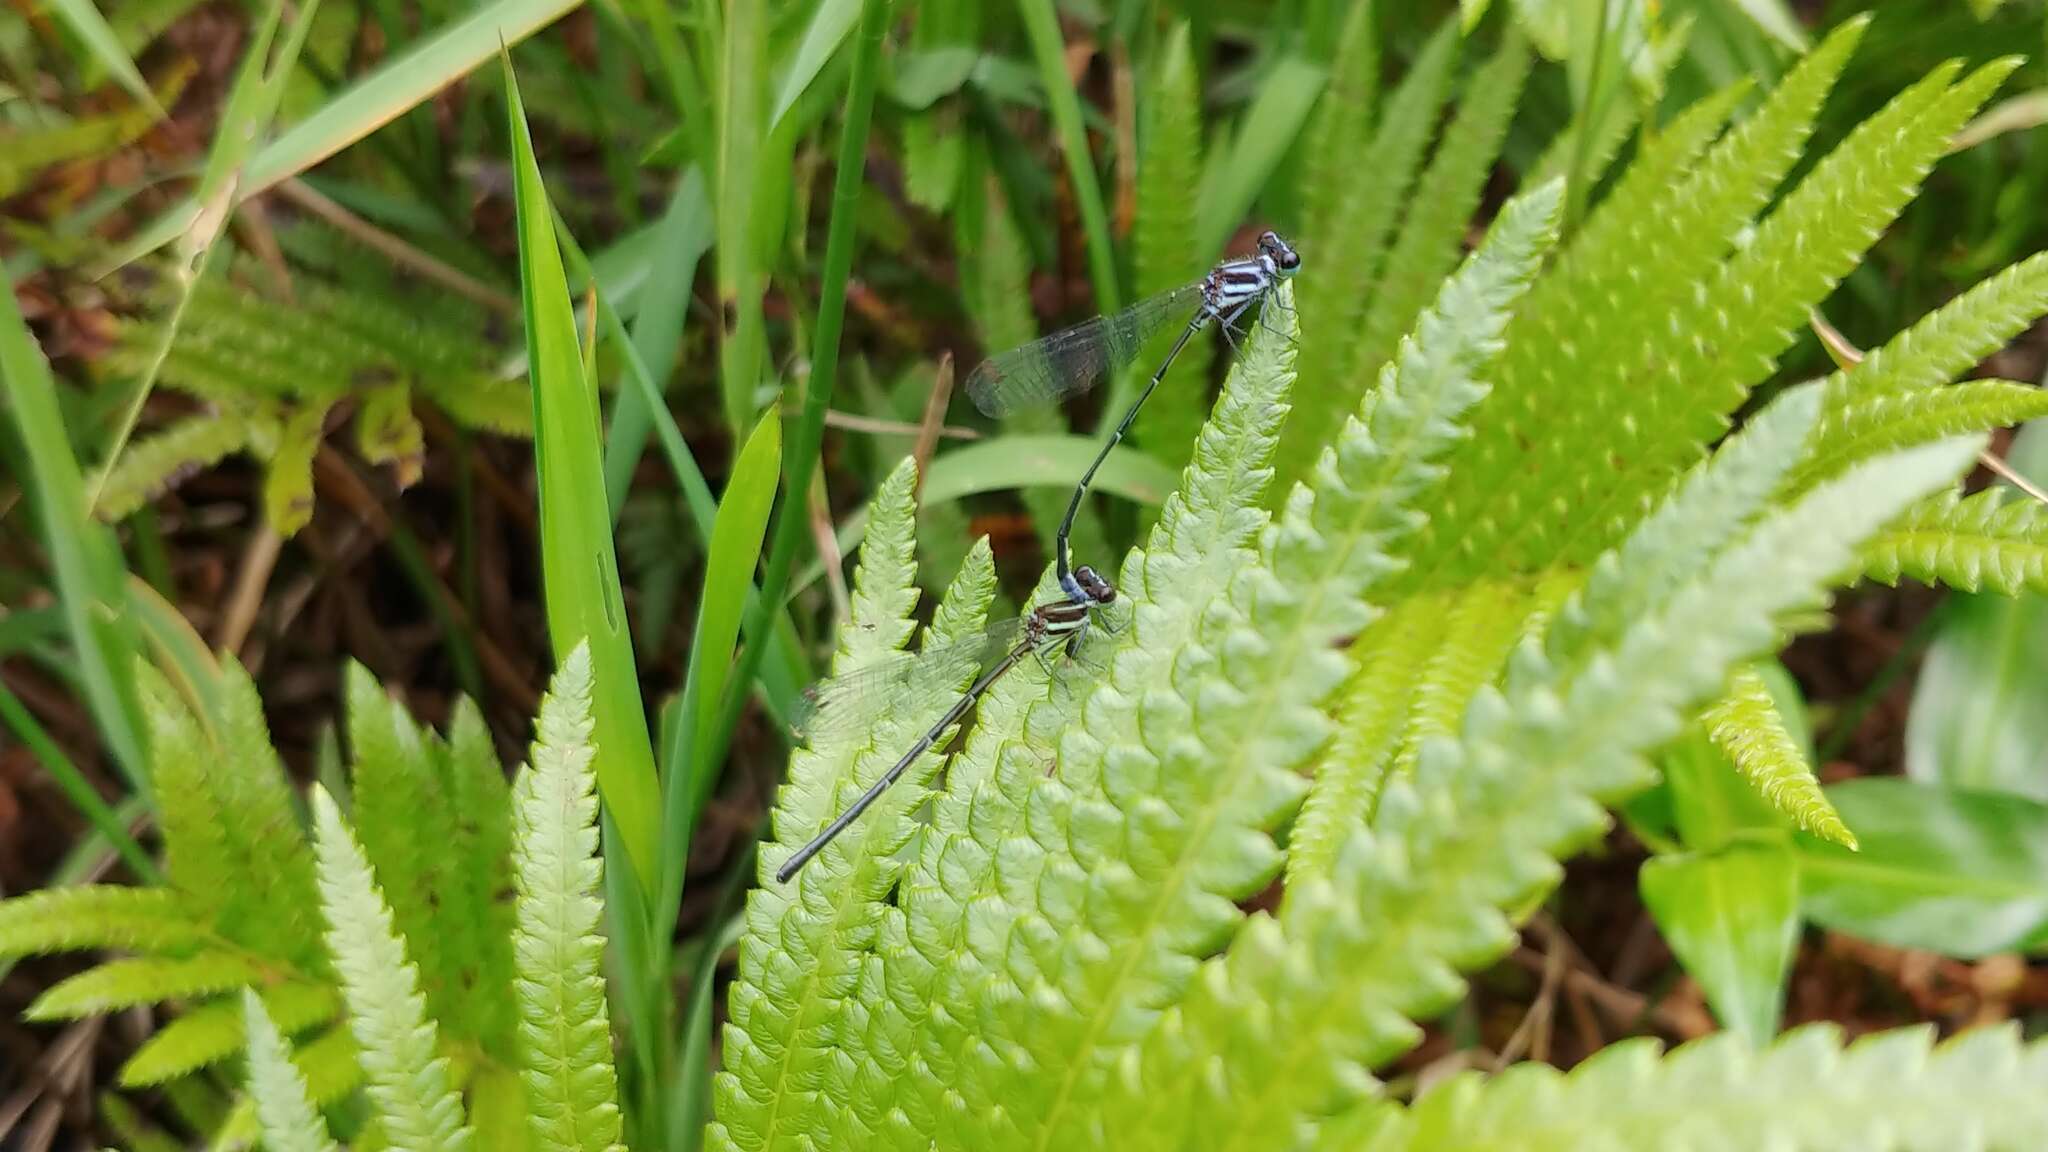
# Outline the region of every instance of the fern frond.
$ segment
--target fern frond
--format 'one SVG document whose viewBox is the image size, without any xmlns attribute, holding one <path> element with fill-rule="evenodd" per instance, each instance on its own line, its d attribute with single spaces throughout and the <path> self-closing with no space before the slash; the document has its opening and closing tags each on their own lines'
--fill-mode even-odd
<svg viewBox="0 0 2048 1152">
<path fill-rule="evenodd" d="M 1296 771 L 1329 735 L 1320 703 L 1348 674 L 1347 661 L 1331 644 L 1371 622 L 1366 597 L 1391 564 L 1387 551 L 1422 518 L 1413 501 L 1440 479 L 1439 457 L 1464 431 L 1460 420 L 1485 393 L 1478 376 L 1498 353 L 1500 332 L 1555 236 L 1562 187 L 1552 183 L 1510 202 L 1479 249 L 1447 283 L 1385 374 L 1365 423 L 1353 420 L 1340 444 L 1322 453 L 1313 488 L 1297 487 L 1281 519 L 1265 536 L 1260 558 L 1206 614 L 1168 689 L 1135 696 L 1119 661 L 1082 713 L 1082 728 L 1061 745 L 1060 783 L 1072 795 L 1070 833 L 1049 855 L 1032 910 L 1015 922 L 1007 963 L 1008 987 L 993 997 L 1018 1052 L 996 1066 L 989 1097 L 1005 1109 L 967 1146 L 1060 1146 L 1085 1137 L 1110 1067 L 1154 1018 L 1142 1005 L 1159 1004 L 1185 985 L 1201 955 L 1229 935 L 1242 915 L 1235 905 L 1277 876 L 1282 859 L 1269 834 L 1298 805 L 1303 785 Z M 1148 740 L 1114 744 L 1118 713 L 1145 726 Z"/>
<path fill-rule="evenodd" d="M 1305 234 L 1301 250 L 1312 254 L 1299 278 L 1302 345 L 1300 371 L 1307 385 L 1295 395 L 1296 410 L 1288 424 L 1278 462 L 1281 494 L 1312 465 L 1319 447 L 1333 442 L 1359 393 L 1345 384 L 1372 291 L 1400 205 L 1404 203 L 1443 107 L 1458 46 L 1454 14 L 1434 34 L 1394 93 L 1369 146 L 1343 150 L 1342 198 L 1322 232 Z"/>
<path fill-rule="evenodd" d="M 468 1148 L 473 1137 L 463 1118 L 462 1103 L 451 1082 L 447 1058 L 437 1055 L 437 1031 L 418 986 L 418 976 L 372 875 L 370 863 L 326 791 L 316 786 L 312 794 L 318 879 L 329 930 L 326 937 L 349 1009 L 349 1025 L 358 1045 L 373 1110 L 396 1146 L 431 1152 L 458 1152 Z"/>
<path fill-rule="evenodd" d="M 1158 56 L 1157 72 L 1148 87 L 1138 161 L 1137 218 L 1132 240 L 1137 293 L 1141 298 L 1192 282 L 1203 274 L 1202 254 L 1194 245 L 1197 200 L 1189 191 L 1198 185 L 1202 153 L 1199 79 L 1185 21 L 1177 25 Z M 1158 386 L 1158 392 L 1140 413 L 1133 435 L 1149 454 L 1176 467 L 1182 466 L 1199 429 L 1210 358 L 1200 346 L 1187 348 Z M 1174 334 L 1161 332 L 1157 346 L 1141 362 L 1156 363 Z"/>
<path fill-rule="evenodd" d="M 1986 588 L 2011 596 L 2025 590 L 2048 592 L 2048 511 L 2030 498 L 2017 497 L 2004 488 L 1991 488 L 1966 498 L 1955 492 L 1942 493 L 1915 506 L 1901 519 L 1873 537 L 1863 550 L 1862 565 L 1869 578 L 1894 585 L 1902 576 L 1973 592 Z"/>
<path fill-rule="evenodd" d="M 1488 572 L 1543 570 L 1557 551 L 1559 538 L 1611 486 L 1638 493 L 1640 486 L 1618 485 L 1610 456 L 1639 452 L 1636 430 L 1665 399 L 1644 381 L 1643 350 L 1666 348 L 1700 306 L 1695 285 L 1707 279 L 1797 159 L 1818 111 L 1868 21 L 1851 19 L 1799 63 L 1758 109 L 1694 162 L 1688 155 L 1726 114 L 1730 93 L 1714 97 L 1688 113 L 1670 139 L 1648 149 L 1532 293 L 1511 329 L 1486 419 L 1454 458 L 1443 514 L 1433 517 L 1405 588 L 1460 586 Z M 1659 371 L 1658 380 L 1683 378 Z"/>
<path fill-rule="evenodd" d="M 1754 384 L 1766 378 L 1811 311 L 1855 264 L 1911 198 L 1954 134 L 2018 64 L 2011 59 L 1989 63 L 1951 87 L 1952 68 L 1939 68 L 1862 124 L 1808 175 L 1758 227 L 1752 241 L 1728 260 L 1706 298 L 1720 303 L 1700 311 L 1698 328 L 1676 348 L 1655 353 L 1654 378 L 1675 383 L 1682 390 L 1650 389 L 1661 401 L 1647 412 L 1641 438 L 1620 468 L 1605 459 L 1588 476 L 1592 504 L 1576 514 L 1576 542 L 1566 544 L 1565 559 L 1592 555 L 1624 530 L 1635 512 L 1626 505 L 1663 483 L 1727 427 L 1727 420 Z"/>
<path fill-rule="evenodd" d="M 1377 281 L 1362 332 L 1357 337 L 1349 375 L 1325 382 L 1325 387 L 1343 391 L 1346 409 L 1355 406 L 1446 274 L 1456 266 L 1466 229 L 1504 141 L 1532 61 L 1520 36 L 1510 33 L 1495 54 L 1473 77 L 1457 112 L 1415 190 L 1405 220 Z"/>
<path fill-rule="evenodd" d="M 48 888 L 0 901 L 0 958 L 106 948 L 149 954 L 174 954 L 206 943 L 213 937 L 208 923 L 180 891 L 169 888 L 137 888 L 107 885 Z"/>
<path fill-rule="evenodd" d="M 1413 772 L 1424 746 L 1432 739 L 1455 737 L 1457 725 L 1473 697 L 1502 673 L 1512 649 L 1524 637 L 1529 616 L 1535 607 L 1525 589 L 1499 582 L 1481 582 L 1459 592 L 1448 606 L 1444 631 L 1416 685 L 1414 700 L 1391 771 L 1396 779 Z"/>
<path fill-rule="evenodd" d="M 1302 1143 L 1322 1119 L 1348 1110 L 1371 1085 L 1370 1072 L 1420 1037 L 1411 1021 L 1431 1016 L 1463 991 L 1455 971 L 1498 957 L 1515 939 L 1503 909 L 1523 908 L 1560 878 L 1554 856 L 1596 837 L 1606 823 L 1600 803 L 1648 782 L 1639 753 L 1675 733 L 1691 705 L 1723 686 L 1731 664 L 1778 642 L 1780 621 L 1811 608 L 1861 538 L 1916 496 L 1952 480 L 1978 446 L 1967 440 L 1918 449 L 1863 466 L 1744 531 L 1725 521 L 1719 483 L 1689 483 L 1658 518 L 1680 546 L 1662 554 L 1637 545 L 1602 563 L 1663 566 L 1666 577 L 1613 576 L 1590 586 L 1559 617 L 1578 621 L 1582 636 L 1619 637 L 1608 644 L 1522 651 L 1502 693 L 1483 692 L 1458 743 L 1437 742 L 1413 780 L 1389 788 L 1374 828 L 1357 833 L 1340 861 L 1336 881 L 1291 892 L 1278 922 L 1259 917 L 1190 986 L 1188 997 L 1153 1030 L 1102 1116 L 1122 1118 L 1138 1146 L 1178 1147 L 1196 1137 L 1210 1150 Z M 1694 536 L 1732 541 L 1699 564 Z M 1627 592 L 1637 587 L 1657 590 L 1648 604 Z"/>
<path fill-rule="evenodd" d="M 384 901 L 392 911 L 436 1020 L 448 1020 L 458 1016 L 457 982 L 450 970 L 439 915 L 442 878 L 450 864 L 441 850 L 453 837 L 434 749 L 402 705 L 384 692 L 366 668 L 351 662 L 345 672 L 345 695 L 354 787 L 354 842 L 361 843 Z"/>
<path fill-rule="evenodd" d="M 210 779 L 218 756 L 200 725 L 173 688 L 152 668 L 143 664 L 137 675 L 149 728 L 153 770 L 170 881 L 185 894 L 187 909 L 230 939 L 239 939 L 248 887 L 226 836 L 231 813 L 223 811 Z"/>
<path fill-rule="evenodd" d="M 1804 751 L 1788 730 L 1765 681 L 1751 665 L 1735 671 L 1726 694 L 1707 708 L 1701 717 L 1708 736 L 1764 800 L 1803 829 L 1819 837 L 1853 849 L 1857 840 L 1824 794 Z"/>
<path fill-rule="evenodd" d="M 515 936 L 521 1051 L 531 1133 L 541 1147 L 572 1152 L 620 1148 L 620 1119 L 602 966 L 604 939 L 600 929 L 602 862 L 596 853 L 598 837 L 590 703 L 591 680 L 587 646 L 579 645 L 563 662 L 541 707 L 532 767 L 519 777 L 517 809 L 518 831 L 514 870 L 518 893 Z"/>
<path fill-rule="evenodd" d="M 259 998 L 252 992 L 243 993 L 243 1017 L 247 1026 L 249 1094 L 260 1122 L 265 1147 L 272 1152 L 331 1152 L 337 1148 L 308 1094 L 306 1081 L 293 1063 L 287 1041 L 265 1011 Z"/>
<path fill-rule="evenodd" d="M 829 740 L 794 755 L 776 815 L 777 842 L 762 853 L 763 886 L 748 903 L 738 978 L 733 982 L 724 1066 L 714 1088 L 718 1116 L 709 1133 L 713 1148 L 761 1148 L 806 1139 L 821 1146 L 856 1145 L 866 1138 L 843 1094 L 826 1089 L 836 1065 L 835 1040 L 861 1025 L 858 996 L 885 897 L 896 885 L 904 864 L 896 855 L 913 833 L 906 816 L 921 802 L 942 755 L 935 751 L 786 886 L 767 879 L 774 868 L 878 775 L 953 702 L 949 696 L 880 717 L 858 738 Z M 912 538 L 914 466 L 907 459 L 885 482 L 873 501 L 849 618 L 832 672 L 842 674 L 892 652 L 908 638 L 916 593 Z M 936 615 L 926 643 L 966 638 L 981 629 L 994 588 L 993 555 L 984 538 L 976 542 Z"/>
<path fill-rule="evenodd" d="M 2048 313 L 2048 253 L 2038 253 L 1978 283 L 1865 357 L 1862 363 L 1829 379 L 1830 409 L 1878 397 L 1925 390 L 1949 382 L 2001 348 L 2044 313 Z"/>
<path fill-rule="evenodd" d="M 1337 732 L 1316 768 L 1307 794 L 1289 836 L 1285 881 L 1290 892 L 1312 876 L 1329 876 L 1339 851 L 1355 829 L 1365 826 L 1400 746 L 1405 722 L 1413 707 L 1415 687 L 1443 630 L 1442 604 L 1434 596 L 1422 596 L 1397 604 L 1365 631 L 1350 648 L 1357 668 L 1333 704 Z"/>
<path fill-rule="evenodd" d="M 137 1050 L 119 1071 L 120 1085 L 133 1088 L 159 1084 L 222 1061 L 240 1051 L 245 1040 L 239 998 L 225 995 L 193 1008 L 163 1027 Z M 294 982 L 264 986 L 260 994 L 274 1022 L 290 1033 L 335 1019 L 341 1009 L 340 997 L 332 987 Z"/>
<path fill-rule="evenodd" d="M 885 1135 L 895 1148 L 926 1150 L 935 1133 L 958 1131 L 968 1110 L 988 1108 L 978 1079 L 967 1074 L 982 1061 L 986 1036 L 974 1023 L 983 989 L 1001 973 L 1006 939 L 995 928 L 1022 914 L 1037 876 L 1053 857 L 1030 831 L 1045 818 L 1041 789 L 1053 789 L 1051 747 L 1073 723 L 1076 694 L 1050 684 L 1033 666 L 1009 673 L 983 699 L 974 733 L 951 767 L 915 867 L 905 878 L 900 900 L 910 947 L 886 968 L 888 1003 L 930 1005 L 898 1050 L 912 1054 L 911 1104 L 892 1114 Z M 1268 520 L 1261 506 L 1294 375 L 1294 312 L 1291 288 L 1282 285 L 1269 324 L 1256 325 L 1249 349 L 1234 365 L 1177 491 L 1168 498 L 1142 552 L 1129 556 L 1119 576 L 1120 601 L 1130 606 L 1130 626 L 1098 643 L 1111 667 L 1131 683 L 1171 681 L 1174 656 L 1187 645 L 1203 613 L 1251 556 L 1248 545 Z M 855 1097 L 855 1109 L 899 1096 L 897 1085 L 872 1082 Z M 1137 716 L 1120 709 L 1126 743 L 1138 743 Z"/>
<path fill-rule="evenodd" d="M 1371 147 L 1374 121 L 1382 81 L 1375 4 L 1352 4 L 1332 57 L 1330 76 L 1323 91 L 1302 159 L 1302 176 L 1299 182 L 1304 236 L 1333 237 L 1338 231 L 1333 221 L 1358 173 L 1355 160 Z"/>
<path fill-rule="evenodd" d="M 223 410 L 185 418 L 149 436 L 137 440 L 126 449 L 101 484 L 97 513 L 106 520 L 118 521 L 180 484 L 183 480 L 247 446 L 251 436 L 250 418 L 239 412 Z"/>
<path fill-rule="evenodd" d="M 290 779 L 271 741 L 258 688 L 237 660 L 222 659 L 218 686 L 218 753 L 209 770 L 223 810 L 233 814 L 224 832 L 244 866 L 238 881 L 253 888 L 258 911 L 250 925 L 250 943 L 267 954 L 286 958 L 302 971 L 316 975 L 326 970 L 318 923 L 312 853 L 296 812 Z"/>
<path fill-rule="evenodd" d="M 486 724 L 474 704 L 465 699 L 458 701 L 442 751 L 451 810 L 456 820 L 455 839 L 444 855 L 451 867 L 447 900 L 440 909 L 440 921 L 459 930 L 460 946 L 449 949 L 452 966 L 464 991 L 460 1032 L 482 1041 L 487 1051 L 504 1051 L 512 1038 L 516 1013 L 504 990 L 512 986 L 514 910 L 506 895 L 511 892 L 512 794 Z"/>
<path fill-rule="evenodd" d="M 1837 473 L 1850 464 L 1902 447 L 1964 433 L 1995 430 L 2048 415 L 2048 391 L 2031 385 L 1999 380 L 1974 380 L 1943 387 L 1930 387 L 1858 398 L 1832 410 L 1815 435 L 1812 453 L 1790 482 L 1797 489 Z"/>
<path fill-rule="evenodd" d="M 1759 1053 L 1730 1034 L 1714 1035 L 1660 1056 L 1656 1042 L 1637 1038 L 1612 1045 L 1567 1074 L 1543 1064 L 1523 1063 L 1490 1080 L 1464 1074 L 1431 1090 L 1405 1112 L 1388 1110 L 1373 1139 L 1350 1147 L 1364 1152 L 1493 1152 L 1607 1148 L 1662 1152 L 1756 1149 L 1857 1149 L 1866 1152 L 1946 1152 L 1963 1148 L 2013 1150 L 2034 1147 L 2048 1122 L 2048 1041 L 2025 1042 L 2012 1026 L 1977 1029 L 1937 1045 L 1931 1027 L 1874 1033 L 1847 1044 L 1835 1025 L 1813 1025 L 1790 1032 Z"/>
<path fill-rule="evenodd" d="M 235 952 L 207 950 L 182 958 L 149 957 L 110 961 L 64 980 L 39 996 L 23 1014 L 26 1019 L 48 1021 L 101 1015 L 157 1001 L 198 999 L 261 981 L 263 970 L 247 956 Z"/>
</svg>

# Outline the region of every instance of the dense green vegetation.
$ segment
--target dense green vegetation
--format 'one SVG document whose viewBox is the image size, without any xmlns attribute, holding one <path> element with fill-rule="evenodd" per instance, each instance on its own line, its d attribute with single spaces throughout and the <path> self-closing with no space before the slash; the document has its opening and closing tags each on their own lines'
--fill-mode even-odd
<svg viewBox="0 0 2048 1152">
<path fill-rule="evenodd" d="M 0 315 L 0 798 L 44 818 L 0 830 L 0 1035 L 32 1071 L 1 1079 L 0 1140 L 158 1148 L 1768 1148 L 2030 1149 L 2048 1125 L 2048 759 L 2041 751 L 2048 436 L 2004 431 L 2047 416 L 2048 216 L 2048 22 L 2037 3 L 1784 5 L 1776 0 L 917 4 L 904 0 L 590 6 L 551 1 L 53 4 L 0 15 L 4 294 Z M 1073 539 L 1120 593 L 1074 653 L 1022 662 L 878 804 L 786 885 L 772 873 L 943 715 L 970 675 L 855 725 L 788 735 L 804 684 L 952 643 L 1052 595 L 1049 542 L 1071 487 L 1172 334 L 1084 401 L 987 422 L 949 398 L 979 356 L 1189 282 L 1272 226 L 1304 261 L 1235 337 L 1199 336 L 1105 464 Z"/>
</svg>

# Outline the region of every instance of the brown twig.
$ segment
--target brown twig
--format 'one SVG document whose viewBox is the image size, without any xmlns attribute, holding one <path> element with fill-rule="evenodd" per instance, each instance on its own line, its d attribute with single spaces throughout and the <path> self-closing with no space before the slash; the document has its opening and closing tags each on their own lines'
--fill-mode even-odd
<svg viewBox="0 0 2048 1152">
<path fill-rule="evenodd" d="M 234 585 L 216 627 L 213 643 L 217 650 L 239 653 L 247 639 L 262 605 L 263 596 L 281 551 L 282 538 L 266 520 L 258 523 L 255 535 L 248 542 L 238 567 Z"/>
<path fill-rule="evenodd" d="M 822 471 L 814 474 L 808 501 L 811 527 L 836 617 L 840 621 L 848 620 L 851 614 L 850 599 L 843 575 L 843 556 L 838 545 Z"/>
<path fill-rule="evenodd" d="M 360 243 L 384 256 L 394 264 L 506 315 L 522 315 L 522 304 L 518 299 L 504 293 L 418 249 L 400 238 L 372 224 L 295 178 L 277 184 L 274 190 L 289 201 Z"/>
<path fill-rule="evenodd" d="M 847 431 L 880 435 L 919 435 L 923 425 L 859 415 L 836 410 L 828 410 L 824 421 L 828 426 Z M 982 434 L 974 429 L 956 426 L 942 426 L 937 433 L 937 438 L 964 441 L 975 441 L 982 438 Z"/>
<path fill-rule="evenodd" d="M 920 493 L 926 472 L 937 442 L 954 383 L 954 369 L 950 353 L 943 353 L 939 362 L 923 413 L 913 451 L 916 471 L 914 494 Z"/>
</svg>

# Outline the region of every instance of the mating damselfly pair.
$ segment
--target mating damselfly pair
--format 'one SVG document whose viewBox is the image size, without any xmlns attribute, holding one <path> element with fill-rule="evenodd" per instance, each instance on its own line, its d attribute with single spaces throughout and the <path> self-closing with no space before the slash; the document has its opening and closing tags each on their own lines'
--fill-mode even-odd
<svg viewBox="0 0 2048 1152">
<path fill-rule="evenodd" d="M 958 683 L 978 668 L 979 674 L 932 726 L 856 799 L 777 869 L 777 880 L 785 883 L 850 825 L 972 709 L 985 691 L 1027 655 L 1075 654 L 1095 612 L 1115 601 L 1115 589 L 1087 566 L 1073 567 L 1068 543 L 1072 527 L 1097 471 L 1130 429 L 1138 413 L 1187 344 L 1205 327 L 1216 324 L 1235 347 L 1236 323 L 1300 268 L 1299 254 L 1282 238 L 1267 230 L 1251 256 L 1223 261 L 1202 279 L 991 357 L 974 371 L 965 387 L 982 413 L 998 417 L 1032 406 L 1053 404 L 1087 390 L 1136 359 L 1152 339 L 1180 320 L 1185 326 L 1079 480 L 1055 536 L 1055 569 L 1061 596 L 1035 606 L 1029 614 L 994 624 L 983 636 L 887 660 L 813 685 L 792 721 L 799 734 L 814 741 L 863 723 L 941 686 Z"/>
</svg>

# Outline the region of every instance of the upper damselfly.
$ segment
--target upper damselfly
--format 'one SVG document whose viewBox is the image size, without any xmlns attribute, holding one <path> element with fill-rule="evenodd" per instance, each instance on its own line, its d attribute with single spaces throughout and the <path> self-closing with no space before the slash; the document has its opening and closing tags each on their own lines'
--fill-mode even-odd
<svg viewBox="0 0 2048 1152">
<path fill-rule="evenodd" d="M 1216 322 L 1228 335 L 1247 310 L 1266 299 L 1280 281 L 1293 277 L 1301 260 L 1290 244 L 1271 230 L 1261 234 L 1255 255 L 1222 262 L 1199 281 L 1154 296 L 1109 316 L 1101 316 L 989 358 L 970 375 L 965 389 L 984 415 L 1001 416 L 1031 406 L 1050 404 L 1090 388 L 1140 355 L 1150 339 L 1179 319 L 1185 327 L 1079 481 L 1055 537 L 1056 570 L 1062 589 L 1077 603 L 1086 596 L 1071 570 L 1068 538 L 1082 502 L 1100 466 L 1131 427 L 1138 412 L 1187 343 L 1206 325 Z"/>
<path fill-rule="evenodd" d="M 815 744 L 871 724 L 878 716 L 910 706 L 945 685 L 954 684 L 978 668 L 981 673 L 934 724 L 853 802 L 776 870 L 777 882 L 786 883 L 807 863 L 856 820 L 963 716 L 999 678 L 1030 654 L 1047 658 L 1063 646 L 1071 657 L 1087 633 L 1093 612 L 1116 601 L 1116 590 L 1086 565 L 1073 570 L 1072 581 L 1078 591 L 1038 605 L 1030 613 L 994 624 L 982 634 L 912 654 L 906 654 L 812 685 L 790 719 L 794 730 Z"/>
</svg>

